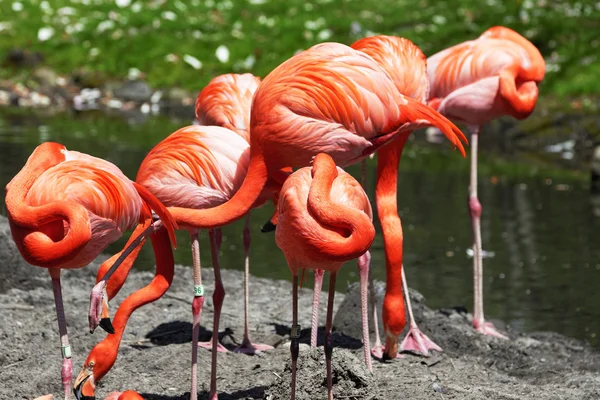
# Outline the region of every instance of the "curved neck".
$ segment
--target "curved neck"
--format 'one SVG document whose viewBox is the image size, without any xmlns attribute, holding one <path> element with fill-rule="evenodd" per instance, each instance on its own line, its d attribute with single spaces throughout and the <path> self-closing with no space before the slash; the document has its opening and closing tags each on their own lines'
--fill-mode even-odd
<svg viewBox="0 0 600 400">
<path fill-rule="evenodd" d="M 120 305 L 114 317 L 113 324 L 115 330 L 115 334 L 110 334 L 101 342 L 97 344 L 95 348 L 99 346 L 110 346 L 112 359 L 108 360 L 104 360 L 108 365 L 112 366 L 116 360 L 119 346 L 128 320 L 133 312 L 140 307 L 144 305 L 157 300 L 166 292 L 172 283 L 174 272 L 174 259 L 170 244 L 168 232 L 164 229 L 158 229 L 151 237 L 156 263 L 156 272 L 155 276 L 149 284 L 143 288 L 133 293 L 124 300 Z"/>
<path fill-rule="evenodd" d="M 259 197 L 267 182 L 268 175 L 267 168 L 261 148 L 253 144 L 251 148 L 251 156 L 247 174 L 240 188 L 230 200 L 223 204 L 213 208 L 199 210 L 179 207 L 169 207 L 168 209 L 171 214 L 179 224 L 188 227 L 211 229 L 226 225 L 240 218 L 246 214 Z"/>
<path fill-rule="evenodd" d="M 91 238 L 91 228 L 87 210 L 81 204 L 71 201 L 54 202 L 39 206 L 31 206 L 27 204 L 26 198 L 29 191 L 38 178 L 48 169 L 64 161 L 64 155 L 60 152 L 64 147 L 55 143 L 46 143 L 37 147 L 21 171 L 13 178 L 7 187 L 6 197 L 5 201 L 10 220 L 13 237 L 23 257 L 31 264 L 46 267 L 51 267 L 60 265 L 75 257 L 78 251 L 82 249 Z M 60 220 L 68 222 L 69 228 L 65 236 L 56 242 L 46 235 L 38 231 L 43 226 L 51 222 Z"/>
<path fill-rule="evenodd" d="M 514 117 L 518 119 L 523 119 L 529 116 L 535 108 L 539 92 L 536 81 L 518 82 L 516 72 L 507 69 L 500 72 L 499 85 L 499 90 L 502 97 L 507 104 L 508 108 L 507 112 Z"/>
<path fill-rule="evenodd" d="M 360 256 L 367 251 L 375 237 L 375 231 L 371 220 L 363 211 L 348 207 L 332 202 L 330 195 L 333 183 L 338 175 L 338 170 L 333 160 L 329 156 L 317 155 L 313 164 L 313 180 L 308 195 L 307 208 L 312 217 L 322 225 L 334 228 L 330 230 L 324 230 L 323 235 L 327 236 L 326 246 L 320 246 L 318 250 L 332 258 L 343 262 Z"/>
</svg>

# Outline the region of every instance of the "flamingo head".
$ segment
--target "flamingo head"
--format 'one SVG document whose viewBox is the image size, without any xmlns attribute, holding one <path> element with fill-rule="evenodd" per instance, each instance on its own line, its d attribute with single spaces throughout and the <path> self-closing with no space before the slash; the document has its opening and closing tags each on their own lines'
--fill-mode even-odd
<svg viewBox="0 0 600 400">
<path fill-rule="evenodd" d="M 116 346 L 109 344 L 104 340 L 96 345 L 92 350 L 88 356 L 81 371 L 74 382 L 74 392 L 76 400 L 95 400 L 95 390 L 97 382 L 105 376 L 107 372 L 111 369 L 116 359 Z"/>
<path fill-rule="evenodd" d="M 406 324 L 405 306 L 402 291 L 397 295 L 385 295 L 382 311 L 383 320 L 385 335 L 386 333 L 386 342 L 383 357 L 386 359 L 395 359 L 398 352 L 398 337 L 402 332 Z"/>
</svg>

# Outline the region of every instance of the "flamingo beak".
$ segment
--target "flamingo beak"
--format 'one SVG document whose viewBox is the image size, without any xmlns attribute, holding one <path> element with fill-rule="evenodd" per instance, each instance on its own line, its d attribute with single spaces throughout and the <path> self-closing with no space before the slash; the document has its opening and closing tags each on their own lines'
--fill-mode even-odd
<svg viewBox="0 0 600 400">
<path fill-rule="evenodd" d="M 272 232 L 276 230 L 276 225 L 270 220 L 266 223 L 265 223 L 261 229 L 261 232 L 264 233 L 268 232 Z"/>
<path fill-rule="evenodd" d="M 386 335 L 386 342 L 383 357 L 384 360 L 392 360 L 396 358 L 398 351 L 398 340 L 397 336 L 394 335 L 389 332 Z"/>
<path fill-rule="evenodd" d="M 74 383 L 74 395 L 77 400 L 95 400 L 95 389 L 93 373 L 92 369 L 84 367 L 76 379 Z"/>
</svg>

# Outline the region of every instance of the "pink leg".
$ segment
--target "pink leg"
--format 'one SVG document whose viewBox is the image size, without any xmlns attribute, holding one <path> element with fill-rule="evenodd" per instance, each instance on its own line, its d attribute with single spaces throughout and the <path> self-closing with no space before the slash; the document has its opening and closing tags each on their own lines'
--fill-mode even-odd
<svg viewBox="0 0 600 400">
<path fill-rule="evenodd" d="M 273 349 L 273 347 L 265 344 L 252 343 L 249 337 L 249 320 L 248 315 L 249 293 L 249 251 L 251 240 L 249 225 L 250 225 L 250 213 L 247 213 L 244 229 L 243 237 L 245 256 L 244 292 L 244 337 L 241 345 L 233 351 L 248 354 L 254 354 L 258 352 L 265 351 Z"/>
<path fill-rule="evenodd" d="M 328 301 L 325 335 L 325 341 L 324 348 L 326 360 L 328 395 L 328 400 L 333 400 L 332 385 L 332 368 L 331 363 L 333 347 L 331 341 L 332 319 L 333 315 L 333 307 L 335 291 L 336 276 L 336 272 L 330 272 L 329 292 Z"/>
<path fill-rule="evenodd" d="M 209 230 L 211 249 L 215 279 L 215 289 L 213 294 L 214 314 L 212 338 L 212 345 L 211 377 L 209 399 L 214 400 L 218 399 L 217 392 L 216 377 L 217 379 L 217 361 L 218 345 L 220 345 L 218 336 L 220 316 L 225 293 L 220 272 L 219 253 L 221 245 L 222 237 L 221 229 Z"/>
<path fill-rule="evenodd" d="M 402 268 L 402 278 L 403 288 L 406 300 L 407 307 L 409 315 L 409 331 L 400 346 L 401 351 L 410 351 L 415 353 L 419 353 L 425 356 L 429 356 L 429 350 L 443 351 L 442 349 L 425 335 L 419 329 L 414 318 L 408 287 L 405 275 L 404 268 Z"/>
<path fill-rule="evenodd" d="M 62 355 L 63 359 L 61 373 L 65 399 L 66 400 L 70 398 L 72 391 L 72 368 L 71 349 L 68 338 L 66 321 L 65 318 L 63 304 L 60 277 L 60 269 L 49 269 L 52 280 L 53 290 L 57 315 L 58 325 L 60 337 Z"/>
<path fill-rule="evenodd" d="M 360 280 L 361 304 L 362 323 L 363 333 L 364 357 L 366 365 L 369 371 L 372 371 L 371 353 L 369 336 L 368 315 L 368 279 L 371 255 L 369 251 L 358 258 L 358 265 Z"/>
<path fill-rule="evenodd" d="M 204 288 L 202 284 L 201 268 L 200 255 L 200 251 L 197 231 L 190 232 L 192 245 L 194 284 L 194 298 L 192 304 L 193 325 L 192 340 L 192 371 L 190 399 L 195 400 L 197 399 L 197 366 L 198 344 L 199 325 L 200 321 L 201 313 L 204 302 Z"/>
<path fill-rule="evenodd" d="M 471 216 L 474 239 L 473 250 L 474 290 L 474 307 L 473 326 L 479 332 L 488 335 L 504 339 L 509 339 L 504 335 L 499 333 L 491 323 L 485 321 L 483 307 L 483 276 L 481 248 L 482 250 L 480 220 L 482 208 L 477 195 L 477 162 L 478 140 L 478 128 L 472 129 L 471 144 L 471 165 L 469 195 L 469 207 Z"/>
<path fill-rule="evenodd" d="M 213 268 L 215 268 L 215 275 L 217 274 L 216 267 L 219 263 L 219 258 L 215 259 L 215 253 L 218 258 L 219 254 L 221 245 L 221 233 L 220 229 L 214 231 L 217 239 L 218 239 L 215 244 L 216 249 L 212 248 L 213 244 L 213 240 L 211 238 L 211 254 L 213 261 Z M 199 347 L 212 351 L 214 347 L 213 343 L 214 334 L 208 342 L 203 342 L 197 343 Z M 217 339 L 217 352 L 229 352 Z M 215 283 L 215 291 L 213 294 L 213 299 L 217 293 L 216 282 Z M 216 314 L 216 305 L 213 300 L 213 305 L 215 316 Z M 210 231 L 209 232 L 209 236 L 212 237 Z M 223 289 L 223 299 L 225 294 Z M 219 272 L 219 280 L 220 278 L 220 270 Z M 216 234 L 218 230 L 218 235 Z"/>
<path fill-rule="evenodd" d="M 319 314 L 320 296 L 322 289 L 322 284 L 324 272 L 323 270 L 314 269 L 314 281 L 313 302 L 312 309 L 311 342 L 311 347 L 317 347 L 318 321 Z"/>
<path fill-rule="evenodd" d="M 291 400 L 295 400 L 296 379 L 297 369 L 297 362 L 299 351 L 300 326 L 298 324 L 298 275 L 294 272 L 292 284 L 293 310 L 293 320 L 291 330 L 291 342 L 290 347 L 292 366 L 291 389 Z"/>
</svg>

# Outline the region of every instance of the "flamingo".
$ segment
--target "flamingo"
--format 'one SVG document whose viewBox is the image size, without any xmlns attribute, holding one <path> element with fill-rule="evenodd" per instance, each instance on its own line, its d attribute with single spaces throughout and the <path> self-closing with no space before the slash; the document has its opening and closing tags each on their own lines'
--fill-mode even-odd
<svg viewBox="0 0 600 400">
<path fill-rule="evenodd" d="M 260 78 L 249 73 L 244 74 L 226 74 L 214 77 L 197 96 L 195 112 L 197 121 L 201 125 L 212 126 L 220 126 L 234 131 L 249 143 L 250 137 L 249 129 L 250 125 L 250 109 L 253 96 L 260 83 Z M 249 211 L 246 215 L 243 233 L 244 255 L 244 334 L 242 342 L 234 351 L 249 354 L 273 349 L 273 347 L 265 344 L 252 343 L 249 336 L 248 306 L 249 298 L 249 251 L 251 239 L 250 230 L 250 214 Z"/>
<path fill-rule="evenodd" d="M 383 319 L 386 336 L 385 357 L 395 358 L 398 350 L 398 337 L 405 327 L 404 304 L 401 283 L 401 258 L 398 253 L 403 239 L 399 236 L 396 197 L 396 180 L 398 160 L 398 150 L 412 131 L 420 127 L 434 126 L 440 129 L 464 156 L 465 152 L 462 143 L 466 138 L 456 126 L 432 108 L 400 93 L 389 75 L 369 55 L 338 43 L 321 43 L 295 55 L 277 67 L 264 79 L 254 95 L 251 111 L 250 144 L 250 158 L 246 174 L 239 189 L 229 200 L 216 207 L 191 210 L 183 206 L 169 207 L 169 211 L 179 225 L 210 229 L 217 228 L 243 217 L 265 191 L 280 189 L 289 174 L 289 167 L 306 167 L 317 153 L 327 153 L 341 167 L 357 163 L 374 152 L 379 153 L 376 195 L 379 218 L 382 225 L 386 255 L 386 294 L 383 306 Z"/>
<path fill-rule="evenodd" d="M 485 321 L 483 307 L 483 280 L 480 219 L 482 210 L 477 194 L 477 164 L 478 138 L 481 127 L 486 123 L 501 116 L 509 115 L 521 120 L 528 117 L 534 110 L 538 96 L 538 84 L 543 80 L 545 73 L 545 61 L 537 48 L 520 34 L 506 27 L 496 26 L 488 29 L 476 39 L 453 46 L 429 57 L 427 61 L 429 78 L 431 83 L 428 104 L 450 119 L 466 124 L 471 134 L 471 163 L 470 167 L 469 208 L 472 224 L 473 237 L 474 305 L 473 326 L 480 333 L 506 339 L 508 338 L 496 330 L 492 323 Z"/>
<path fill-rule="evenodd" d="M 293 313 L 291 353 L 292 364 L 291 399 L 295 398 L 297 358 L 299 353 L 298 298 L 298 271 L 316 268 L 329 271 L 330 276 L 325 338 L 325 347 L 328 393 L 328 399 L 333 400 L 331 364 L 332 352 L 331 334 L 336 275 L 344 262 L 362 255 L 367 252 L 375 236 L 370 202 L 360 184 L 351 176 L 336 166 L 332 158 L 321 152 L 316 156 L 312 167 L 304 167 L 293 173 L 285 182 L 281 190 L 278 208 L 279 217 L 276 232 L 276 244 L 283 251 L 293 277 Z"/>
<path fill-rule="evenodd" d="M 394 82 L 399 92 L 426 105 L 429 91 L 429 80 L 426 67 L 426 57 L 419 47 L 406 38 L 382 35 L 376 35 L 358 40 L 350 46 L 369 55 L 388 73 Z M 403 351 L 409 351 L 427 356 L 430 350 L 441 351 L 441 348 L 421 332 L 414 318 L 403 265 L 401 275 L 409 319 L 409 331 L 399 347 Z M 381 359 L 383 350 L 379 337 L 377 316 L 374 311 L 375 334 L 376 338 L 372 351 L 374 356 Z M 397 230 L 397 235 L 403 239 L 401 223 L 398 215 L 398 223 L 390 227 Z M 398 148 L 398 163 L 401 155 L 402 148 Z M 402 251 L 399 255 L 399 262 L 402 263 Z M 373 304 L 376 299 L 372 296 Z M 402 241 L 398 244 L 402 247 Z"/>
<path fill-rule="evenodd" d="M 12 236 L 22 256 L 28 263 L 48 269 L 51 276 L 58 322 L 63 362 L 61 373 L 65 399 L 69 399 L 72 385 L 72 353 L 68 338 L 63 305 L 60 275 L 61 269 L 80 268 L 90 263 L 112 242 L 118 239 L 124 231 L 140 222 L 151 226 L 143 234 L 148 235 L 163 224 L 168 229 L 173 244 L 175 244 L 174 230 L 175 224 L 162 204 L 146 190 L 132 182 L 114 165 L 104 160 L 75 151 L 69 151 L 60 143 L 46 142 L 35 149 L 22 169 L 7 185 L 5 199 Z M 162 222 L 150 224 L 151 209 L 157 212 Z M 121 281 L 126 278 L 127 269 L 123 269 L 112 280 Z M 111 286 L 109 297 L 114 296 L 123 282 Z"/>
<path fill-rule="evenodd" d="M 82 369 L 75 381 L 74 386 L 76 400 L 88 399 L 95 399 L 95 388 L 100 379 L 105 376 L 114 364 L 117 358 L 120 343 L 130 316 L 136 309 L 144 305 L 157 300 L 166 292 L 172 283 L 174 272 L 174 261 L 173 254 L 169 246 L 169 239 L 165 230 L 161 229 L 150 236 L 157 262 L 155 278 L 145 287 L 128 296 L 120 305 L 114 317 L 115 332 L 107 335 L 105 339 L 95 345 L 87 357 Z M 107 399 L 112 398 L 122 400 L 134 400 L 140 398 L 135 392 L 129 391 L 121 395 L 111 394 Z M 126 268 L 132 265 L 136 255 L 135 254 L 126 258 L 123 264 Z M 111 265 L 115 257 L 103 264 Z"/>
</svg>

